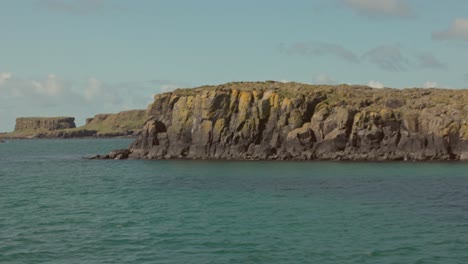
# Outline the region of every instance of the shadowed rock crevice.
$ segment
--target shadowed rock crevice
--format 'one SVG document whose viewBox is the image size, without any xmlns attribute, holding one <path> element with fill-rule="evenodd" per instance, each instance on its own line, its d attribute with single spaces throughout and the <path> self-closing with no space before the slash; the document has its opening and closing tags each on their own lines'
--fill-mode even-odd
<svg viewBox="0 0 468 264">
<path fill-rule="evenodd" d="M 468 159 L 468 90 L 416 89 L 373 89 L 363 86 L 323 86 L 294 83 L 262 82 L 241 83 L 243 82 L 189 89 L 182 89 L 169 93 L 156 95 L 154 102 L 147 111 L 149 117 L 139 137 L 129 148 L 128 158 L 149 159 L 186 158 L 193 159 L 243 159 L 318 160 L 451 160 Z"/>
</svg>

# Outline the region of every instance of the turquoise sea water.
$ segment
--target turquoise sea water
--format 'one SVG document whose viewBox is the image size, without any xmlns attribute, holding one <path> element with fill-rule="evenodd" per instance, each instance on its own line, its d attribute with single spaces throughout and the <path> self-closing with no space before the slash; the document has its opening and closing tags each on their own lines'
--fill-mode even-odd
<svg viewBox="0 0 468 264">
<path fill-rule="evenodd" d="M 127 146 L 130 140 L 33 140 L 9 142 L 0 145 L 0 263 L 276 263 L 461 263 L 468 263 L 468 164 L 456 163 L 386 163 L 278 162 L 166 161 L 105 161 L 85 160 L 80 157 Z"/>
</svg>

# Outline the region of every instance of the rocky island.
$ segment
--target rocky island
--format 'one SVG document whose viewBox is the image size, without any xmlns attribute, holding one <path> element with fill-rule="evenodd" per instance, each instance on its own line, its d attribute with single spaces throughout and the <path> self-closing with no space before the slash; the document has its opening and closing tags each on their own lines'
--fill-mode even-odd
<svg viewBox="0 0 468 264">
<path fill-rule="evenodd" d="M 72 138 L 95 137 L 133 137 L 140 133 L 146 119 L 146 110 L 132 110 L 122 112 L 115 114 L 98 114 L 92 118 L 88 118 L 85 125 L 80 127 L 76 127 L 74 117 L 25 117 L 17 118 L 14 132 L 0 134 L 0 138 L 14 138 L 18 139 L 29 138 Z"/>
<path fill-rule="evenodd" d="M 115 151 L 105 156 L 95 158 L 120 159 L 228 159 L 251 160 L 415 160 L 468 160 L 468 90 L 426 89 L 375 89 L 364 86 L 341 85 L 335 86 L 269 82 L 240 82 L 214 86 L 207 86 L 191 89 L 181 89 L 155 96 L 154 102 L 147 110 L 148 118 L 141 133 L 128 149 Z"/>
</svg>

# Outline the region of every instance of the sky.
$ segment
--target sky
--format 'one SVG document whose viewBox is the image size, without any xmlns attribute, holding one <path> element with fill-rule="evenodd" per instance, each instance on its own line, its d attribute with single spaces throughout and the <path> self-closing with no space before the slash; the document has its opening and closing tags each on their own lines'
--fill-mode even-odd
<svg viewBox="0 0 468 264">
<path fill-rule="evenodd" d="M 75 116 L 80 126 L 85 119 L 99 113 L 107 113 L 146 108 L 155 94 L 181 88 L 235 81 L 262 81 L 266 80 L 291 81 L 315 84 L 363 84 L 378 88 L 434 87 L 460 89 L 468 88 L 468 0 L 427 1 L 423 0 L 153 0 L 0 0 L 0 131 L 13 131 L 16 116 Z"/>
</svg>

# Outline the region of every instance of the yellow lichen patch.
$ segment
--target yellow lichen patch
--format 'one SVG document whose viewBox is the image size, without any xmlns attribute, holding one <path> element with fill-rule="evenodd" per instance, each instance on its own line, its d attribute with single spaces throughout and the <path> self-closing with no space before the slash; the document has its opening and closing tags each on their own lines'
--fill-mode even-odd
<svg viewBox="0 0 468 264">
<path fill-rule="evenodd" d="M 243 91 L 240 93 L 239 100 L 239 104 L 238 108 L 239 112 L 245 112 L 250 106 L 250 105 L 252 101 L 252 94 L 249 92 Z"/>
<path fill-rule="evenodd" d="M 253 90 L 252 93 L 254 101 L 255 102 L 257 102 L 262 96 L 262 92 L 257 90 Z"/>
<path fill-rule="evenodd" d="M 238 105 L 238 100 L 239 90 L 233 89 L 231 92 L 230 104 L 229 111 L 231 113 L 232 113 L 237 109 Z"/>
<path fill-rule="evenodd" d="M 212 126 L 212 121 L 208 120 L 203 120 L 202 124 L 201 125 L 201 137 L 200 139 L 202 144 L 207 144 L 211 143 L 212 137 L 212 130 L 213 124 Z"/>
<path fill-rule="evenodd" d="M 468 123 L 464 123 L 461 127 L 460 132 L 460 138 L 463 140 L 468 140 Z"/>
<path fill-rule="evenodd" d="M 172 115 L 172 124 L 179 132 L 182 128 L 182 127 L 192 114 L 191 110 L 193 106 L 193 101 L 194 97 L 193 96 L 189 96 L 187 97 L 181 97 L 178 102 L 174 104 Z"/>
<path fill-rule="evenodd" d="M 279 95 L 277 93 L 273 92 L 271 95 L 270 100 L 270 104 L 274 109 L 278 109 L 279 105 Z"/>
<path fill-rule="evenodd" d="M 221 118 L 216 121 L 214 126 L 213 129 L 213 140 L 214 142 L 218 142 L 220 141 L 222 132 L 226 125 L 226 122 L 224 118 Z"/>
<path fill-rule="evenodd" d="M 386 122 L 392 120 L 394 116 L 394 114 L 393 110 L 386 108 L 385 108 L 381 110 L 380 113 L 379 112 L 381 118 L 383 122 Z"/>
<path fill-rule="evenodd" d="M 288 98 L 284 98 L 282 101 L 281 105 L 281 109 L 284 111 L 286 111 L 290 109 L 291 109 L 292 103 L 290 99 Z"/>
<path fill-rule="evenodd" d="M 451 123 L 449 126 L 443 129 L 442 134 L 443 136 L 458 135 L 460 130 L 460 125 L 457 123 Z"/>
</svg>

